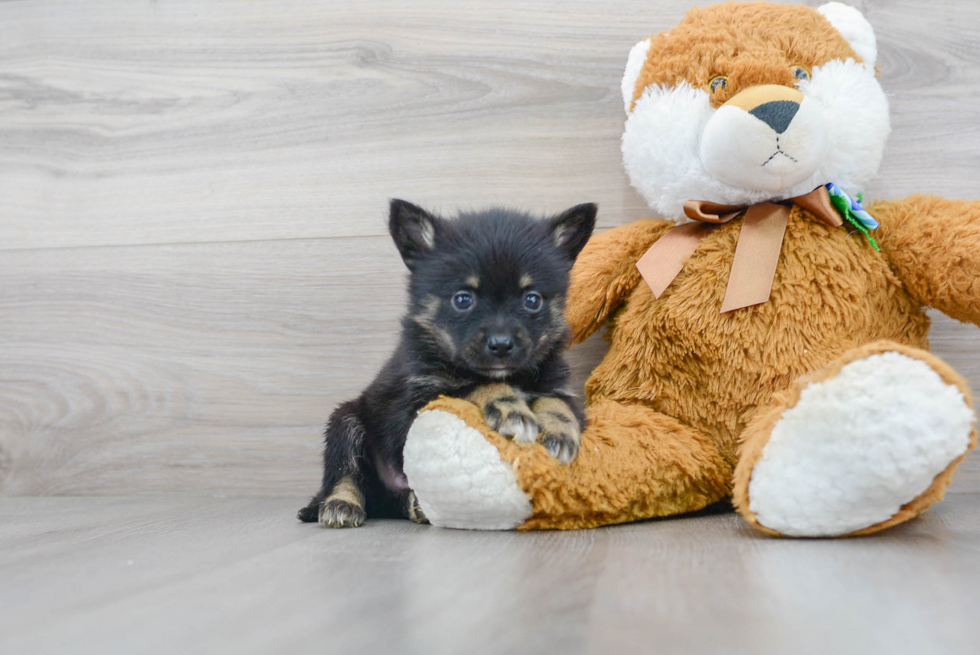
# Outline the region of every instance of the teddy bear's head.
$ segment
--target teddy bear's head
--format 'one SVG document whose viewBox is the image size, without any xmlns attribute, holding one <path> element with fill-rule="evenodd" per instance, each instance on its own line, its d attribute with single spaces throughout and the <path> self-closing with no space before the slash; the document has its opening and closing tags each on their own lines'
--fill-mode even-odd
<svg viewBox="0 0 980 655">
<path fill-rule="evenodd" d="M 876 174 L 890 127 L 887 100 L 875 76 L 876 42 L 872 27 L 857 9 L 835 2 L 816 8 L 754 2 L 742 4 L 728 3 L 690 11 L 678 26 L 635 45 L 630 53 L 622 85 L 627 118 L 622 144 L 625 166 L 633 185 L 662 216 L 681 220 L 685 201 L 702 200 L 731 205 L 746 205 L 799 196 L 831 181 L 853 196 Z"/>
</svg>

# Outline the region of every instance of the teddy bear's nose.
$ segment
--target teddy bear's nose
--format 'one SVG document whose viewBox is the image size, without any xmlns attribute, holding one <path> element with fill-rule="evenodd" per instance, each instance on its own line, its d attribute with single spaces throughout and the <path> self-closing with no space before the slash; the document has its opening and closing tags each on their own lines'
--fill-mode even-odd
<svg viewBox="0 0 980 655">
<path fill-rule="evenodd" d="M 728 100 L 723 106 L 735 106 L 754 116 L 768 125 L 779 134 L 786 131 L 799 110 L 804 98 L 803 94 L 796 88 L 780 85 L 759 85 L 744 89 Z"/>
<path fill-rule="evenodd" d="M 796 102 L 785 100 L 767 102 L 749 111 L 750 114 L 761 120 L 771 127 L 778 134 L 782 134 L 787 128 L 800 108 L 800 104 Z"/>
</svg>

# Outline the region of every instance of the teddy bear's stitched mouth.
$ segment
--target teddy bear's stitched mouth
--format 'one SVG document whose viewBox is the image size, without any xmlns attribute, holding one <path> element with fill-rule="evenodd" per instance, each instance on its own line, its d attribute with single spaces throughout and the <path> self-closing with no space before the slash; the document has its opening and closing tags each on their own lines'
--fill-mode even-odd
<svg viewBox="0 0 980 655">
<path fill-rule="evenodd" d="M 770 163 L 776 156 L 781 154 L 789 159 L 794 163 L 799 164 L 798 160 L 781 149 L 779 141 L 779 135 L 777 135 L 776 140 L 776 150 L 762 165 L 763 167 Z"/>
</svg>

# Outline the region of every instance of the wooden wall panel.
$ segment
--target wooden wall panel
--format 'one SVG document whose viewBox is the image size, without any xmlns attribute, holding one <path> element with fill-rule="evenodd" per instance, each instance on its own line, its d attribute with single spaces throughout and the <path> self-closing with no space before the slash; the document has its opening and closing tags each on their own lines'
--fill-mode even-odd
<svg viewBox="0 0 980 655">
<path fill-rule="evenodd" d="M 5 338 L 0 354 L 0 446 L 6 471 L 2 492 L 11 495 L 191 491 L 286 492 L 316 486 L 321 427 L 333 405 L 355 395 L 369 382 L 391 350 L 405 300 L 401 260 L 387 238 L 369 237 L 119 248 L 13 251 L 0 256 L 0 332 Z M 596 339 L 576 354 L 576 361 L 596 363 L 605 342 Z"/>
<path fill-rule="evenodd" d="M 347 1 L 240 2 L 220 0 L 149 3 L 102 0 L 87 2 L 0 2 L 0 192 L 8 220 L 0 221 L 0 249 L 319 237 L 383 234 L 382 214 L 386 198 L 398 195 L 444 208 L 503 202 L 549 211 L 586 199 L 602 204 L 601 222 L 608 227 L 645 213 L 645 206 L 623 176 L 618 144 L 623 118 L 618 86 L 628 47 L 649 33 L 676 24 L 691 3 L 680 0 L 650 2 L 507 0 L 492 3 Z M 922 189 L 957 197 L 976 196 L 973 172 L 980 166 L 980 64 L 975 31 L 977 7 L 968 0 L 935 5 L 904 0 L 860 3 L 880 35 L 882 77 L 893 102 L 895 131 L 879 181 L 868 195 L 888 197 Z"/>
<path fill-rule="evenodd" d="M 396 195 L 444 209 L 503 202 L 548 212 L 585 200 L 599 200 L 603 230 L 648 213 L 621 170 L 619 139 L 623 119 L 618 83 L 627 50 L 646 33 L 676 24 L 691 3 L 678 0 L 644 2 L 509 0 L 494 3 L 342 1 L 58 2 L 0 1 L 0 495 L 129 493 L 306 494 L 315 486 L 320 427 L 333 403 L 356 394 L 390 351 L 403 301 L 403 269 L 383 229 L 386 199 Z M 879 180 L 867 191 L 871 198 L 928 190 L 954 197 L 977 197 L 980 150 L 980 6 L 967 0 L 939 4 L 870 0 L 858 3 L 879 32 L 881 78 L 892 103 L 894 131 Z M 934 347 L 980 388 L 980 335 L 975 327 L 937 317 Z M 602 354 L 603 341 L 595 339 L 574 354 L 581 379 Z M 980 490 L 980 465 L 970 460 L 954 488 Z"/>
</svg>

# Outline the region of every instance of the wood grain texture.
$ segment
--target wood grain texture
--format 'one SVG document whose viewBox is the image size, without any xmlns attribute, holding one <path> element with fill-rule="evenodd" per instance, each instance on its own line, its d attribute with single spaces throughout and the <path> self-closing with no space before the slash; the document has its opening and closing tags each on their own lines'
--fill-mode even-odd
<svg viewBox="0 0 980 655">
<path fill-rule="evenodd" d="M 0 190 L 6 218 L 0 225 L 0 249 L 292 238 L 383 234 L 382 214 L 386 198 L 397 195 L 445 208 L 503 202 L 546 211 L 588 199 L 601 203 L 600 225 L 616 225 L 647 212 L 623 176 L 618 145 L 623 119 L 618 87 L 628 48 L 651 31 L 670 29 L 691 5 L 682 0 L 652 2 L 507 0 L 487 4 L 431 0 L 422 3 L 271 1 L 247 3 L 219 0 L 153 3 L 103 0 L 82 5 L 68 1 L 7 2 L 0 5 L 0 144 Z M 933 5 L 908 0 L 859 3 L 879 33 L 881 74 L 892 103 L 895 129 L 879 182 L 867 191 L 870 197 L 897 197 L 915 190 L 969 198 L 978 194 L 973 174 L 980 165 L 980 62 L 976 4 L 968 0 Z"/>
<path fill-rule="evenodd" d="M 320 431 L 332 406 L 357 394 L 371 379 L 390 352 L 404 303 L 403 268 L 390 239 L 375 237 L 120 248 L 15 251 L 0 257 L 0 331 L 7 347 L 0 350 L 0 452 L 5 453 L 4 493 L 38 495 L 213 490 L 233 490 L 250 494 L 311 492 L 318 478 Z M 597 341 L 574 353 L 580 377 L 597 362 L 605 342 Z"/>
<path fill-rule="evenodd" d="M 332 405 L 359 392 L 391 349 L 403 298 L 403 268 L 383 229 L 387 197 L 400 196 L 448 210 L 500 202 L 549 212 L 586 199 L 599 201 L 601 230 L 648 213 L 623 173 L 618 144 L 623 118 L 618 86 L 625 54 L 646 33 L 671 27 L 691 5 L 680 0 L 646 2 L 510 0 L 492 3 L 343 1 L 167 2 L 13 0 L 0 6 L 0 495 L 167 493 L 305 494 L 316 486 L 320 428 Z M 976 198 L 980 151 L 980 6 L 967 0 L 937 4 L 878 0 L 858 3 L 878 32 L 882 81 L 890 97 L 894 130 L 879 181 L 868 190 L 869 197 L 895 197 L 917 190 Z M 933 346 L 980 390 L 980 336 L 975 328 L 938 316 L 932 336 Z M 598 337 L 573 354 L 580 381 L 603 354 Z M 980 491 L 980 461 L 968 460 L 953 490 Z"/>
<path fill-rule="evenodd" d="M 770 539 L 756 535 L 733 514 L 687 518 L 565 533 L 485 533 L 447 530 L 400 521 L 370 521 L 356 530 L 328 530 L 294 521 L 292 499 L 96 498 L 0 498 L 0 651 L 7 653 L 407 653 L 570 653 L 723 653 L 737 655 L 975 653 L 978 641 L 980 497 L 961 493 L 912 522 L 873 537 L 842 540 Z"/>
</svg>

